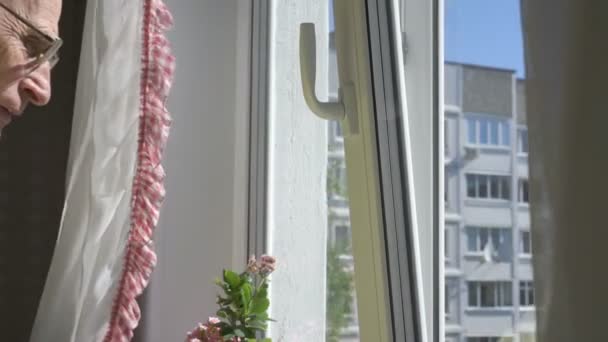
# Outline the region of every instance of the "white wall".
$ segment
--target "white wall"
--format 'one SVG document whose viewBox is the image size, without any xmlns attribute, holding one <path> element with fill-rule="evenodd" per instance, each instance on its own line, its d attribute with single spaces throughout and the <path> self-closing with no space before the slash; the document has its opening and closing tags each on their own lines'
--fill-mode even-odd
<svg viewBox="0 0 608 342">
<path fill-rule="evenodd" d="M 240 264 L 245 257 L 245 233 L 234 229 L 244 229 L 245 223 L 244 203 L 247 193 L 244 178 L 246 170 L 244 143 L 246 138 L 246 112 L 242 109 L 248 98 L 238 92 L 246 93 L 246 81 L 236 81 L 246 75 L 247 46 L 241 51 L 240 43 L 249 43 L 240 33 L 240 29 L 247 29 L 246 1 L 228 0 L 166 0 L 174 15 L 175 27 L 169 35 L 177 61 L 177 72 L 169 103 L 174 121 L 165 157 L 167 195 L 156 234 L 158 263 L 149 288 L 147 300 L 147 311 L 143 313 L 145 332 L 141 340 L 148 342 L 182 341 L 187 330 L 216 311 L 214 278 L 222 273 L 220 269 Z"/>
</svg>

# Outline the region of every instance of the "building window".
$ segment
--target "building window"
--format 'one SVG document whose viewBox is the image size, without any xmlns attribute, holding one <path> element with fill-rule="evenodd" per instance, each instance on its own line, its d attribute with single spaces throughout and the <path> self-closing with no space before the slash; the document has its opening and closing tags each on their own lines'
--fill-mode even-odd
<svg viewBox="0 0 608 342">
<path fill-rule="evenodd" d="M 467 142 L 473 145 L 496 146 L 509 146 L 510 144 L 509 124 L 507 120 L 503 120 L 495 118 L 485 117 L 467 117 Z"/>
<path fill-rule="evenodd" d="M 520 252 L 527 255 L 531 254 L 531 232 L 529 231 L 521 231 L 520 234 Z"/>
<path fill-rule="evenodd" d="M 467 342 L 501 342 L 506 341 L 504 338 L 500 337 L 467 337 Z"/>
<path fill-rule="evenodd" d="M 485 282 L 470 281 L 468 284 L 468 306 L 474 308 L 484 308 L 507 307 L 512 306 L 512 283 L 505 281 L 483 281 Z"/>
<path fill-rule="evenodd" d="M 351 242 L 350 241 L 351 234 L 350 231 L 350 227 L 346 225 L 338 225 L 336 226 L 335 227 L 335 245 L 343 247 L 349 247 Z"/>
<path fill-rule="evenodd" d="M 444 259 L 447 261 L 449 258 L 449 236 L 449 231 L 446 227 L 444 230 Z"/>
<path fill-rule="evenodd" d="M 520 179 L 518 183 L 518 198 L 519 202 L 524 203 L 529 203 L 529 183 L 527 179 Z"/>
<path fill-rule="evenodd" d="M 528 130 L 525 128 L 522 128 L 518 129 L 518 152 L 522 154 L 527 154 L 528 152 Z"/>
<path fill-rule="evenodd" d="M 520 306 L 534 306 L 534 291 L 533 282 L 531 281 L 520 281 L 519 285 L 520 287 Z"/>
<path fill-rule="evenodd" d="M 448 284 L 446 283 L 444 287 L 444 301 L 445 303 L 444 308 L 444 312 L 445 316 L 449 316 L 450 312 L 450 302 L 449 298 L 450 294 Z"/>
<path fill-rule="evenodd" d="M 448 146 L 449 148 L 448 139 L 448 129 L 449 127 L 447 119 L 444 119 L 444 156 L 448 156 L 449 154 L 449 153 Z"/>
<path fill-rule="evenodd" d="M 467 250 L 470 252 L 482 252 L 490 242 L 493 250 L 496 250 L 502 247 L 508 240 L 509 229 L 501 228 L 468 227 L 466 228 L 467 240 Z"/>
<path fill-rule="evenodd" d="M 467 197 L 472 198 L 498 199 L 502 199 L 506 200 L 510 199 L 510 182 L 509 176 L 488 175 L 474 174 L 466 174 L 467 190 Z"/>
<path fill-rule="evenodd" d="M 342 139 L 343 138 L 343 134 L 341 124 L 338 122 L 333 122 L 334 130 L 335 137 L 338 139 Z"/>
</svg>

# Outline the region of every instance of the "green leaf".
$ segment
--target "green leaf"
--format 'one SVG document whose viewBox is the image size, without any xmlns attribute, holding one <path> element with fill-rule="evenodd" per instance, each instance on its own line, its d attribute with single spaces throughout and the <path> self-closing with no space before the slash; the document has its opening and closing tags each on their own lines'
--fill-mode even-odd
<svg viewBox="0 0 608 342">
<path fill-rule="evenodd" d="M 254 298 L 253 303 L 250 311 L 253 313 L 259 314 L 261 313 L 265 313 L 268 308 L 270 303 L 269 302 L 268 298 L 263 297 L 261 298 Z"/>
<path fill-rule="evenodd" d="M 267 324 L 262 321 L 255 320 L 250 322 L 245 325 L 249 328 L 255 329 L 258 330 L 266 330 L 267 328 Z"/>
<path fill-rule="evenodd" d="M 224 270 L 223 273 L 223 278 L 226 283 L 232 288 L 235 289 L 239 287 L 241 282 L 239 276 L 235 272 L 228 270 Z"/>
<path fill-rule="evenodd" d="M 249 310 L 249 308 L 251 300 L 251 295 L 252 289 L 250 284 L 246 283 L 241 287 L 240 293 L 242 305 L 245 312 L 245 315 Z"/>
<path fill-rule="evenodd" d="M 256 298 L 266 298 L 268 295 L 268 285 L 266 284 L 262 286 L 261 286 L 258 290 L 255 295 Z"/>
<path fill-rule="evenodd" d="M 237 336 L 242 338 L 245 337 L 245 333 L 240 329 L 238 329 L 238 328 L 234 330 L 234 334 Z"/>
</svg>

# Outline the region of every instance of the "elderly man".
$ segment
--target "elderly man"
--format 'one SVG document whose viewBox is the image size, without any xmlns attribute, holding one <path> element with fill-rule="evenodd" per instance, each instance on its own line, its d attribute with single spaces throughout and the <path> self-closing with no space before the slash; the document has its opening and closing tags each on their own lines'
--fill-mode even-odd
<svg viewBox="0 0 608 342">
<path fill-rule="evenodd" d="M 61 0 L 0 0 L 0 131 L 10 123 L 13 118 L 21 115 L 29 103 L 39 106 L 45 105 L 50 101 L 51 93 L 50 72 L 58 60 L 58 51 L 62 41 L 57 37 L 59 16 L 61 11 Z"/>
</svg>

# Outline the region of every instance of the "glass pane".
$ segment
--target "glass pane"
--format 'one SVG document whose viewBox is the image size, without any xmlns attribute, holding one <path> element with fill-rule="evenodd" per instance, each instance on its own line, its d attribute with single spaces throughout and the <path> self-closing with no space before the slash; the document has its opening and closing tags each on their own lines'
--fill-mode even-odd
<svg viewBox="0 0 608 342">
<path fill-rule="evenodd" d="M 479 237 L 480 245 L 479 243 L 479 248 L 482 249 L 486 248 L 486 246 L 488 243 L 488 229 L 484 229 L 478 229 Z"/>
<path fill-rule="evenodd" d="M 528 153 L 528 131 L 523 129 L 522 128 L 519 132 L 520 141 L 519 152 L 524 153 Z"/>
<path fill-rule="evenodd" d="M 476 251 L 478 250 L 477 243 L 477 229 L 473 227 L 468 227 L 467 230 L 467 250 L 470 251 Z"/>
<path fill-rule="evenodd" d="M 484 118 L 478 120 L 479 124 L 479 139 L 480 144 L 488 144 L 488 120 Z"/>
<path fill-rule="evenodd" d="M 477 297 L 477 288 L 476 283 L 470 282 L 468 284 L 468 306 L 470 307 L 474 307 L 478 306 Z"/>
<path fill-rule="evenodd" d="M 501 188 L 502 194 L 501 192 L 502 199 L 510 200 L 510 191 L 511 185 L 510 181 L 511 181 L 510 177 L 501 177 L 501 181 L 502 183 Z"/>
<path fill-rule="evenodd" d="M 481 306 L 484 307 L 491 307 L 495 306 L 496 296 L 494 283 L 481 282 L 480 285 Z"/>
<path fill-rule="evenodd" d="M 451 256 L 454 261 L 445 265 L 445 280 L 454 279 L 453 274 L 462 274 L 463 279 L 483 279 L 478 288 L 471 284 L 461 287 L 461 300 L 468 300 L 470 308 L 446 321 L 445 340 L 480 342 L 509 341 L 515 336 L 526 336 L 522 341 L 534 341 L 535 314 L 528 311 L 519 311 L 520 302 L 532 306 L 533 298 L 527 288 L 519 289 L 520 281 L 533 286 L 532 260 L 524 255 L 530 254 L 530 217 L 528 207 L 518 204 L 529 197 L 529 187 L 518 182 L 528 178 L 528 158 L 512 158 L 512 154 L 525 153 L 528 149 L 527 126 L 523 96 L 526 84 L 524 65 L 519 0 L 492 2 L 480 0 L 444 0 L 445 75 L 445 94 L 460 94 L 460 113 L 452 116 L 456 127 L 467 127 L 464 138 L 470 143 L 471 135 L 468 130 L 471 115 L 480 120 L 477 143 L 508 147 L 508 154 L 489 149 L 479 149 L 473 162 L 459 155 L 452 155 L 450 164 L 445 167 L 455 179 L 466 179 L 465 183 L 453 182 L 450 187 L 453 203 L 445 209 L 447 214 L 461 217 L 465 225 L 454 225 L 453 236 L 466 235 L 466 248 L 460 248 L 458 239 L 451 239 Z M 474 246 L 469 226 L 488 227 L 492 231 L 489 235 L 495 250 L 491 258 L 472 258 L 466 254 Z M 448 149 L 459 152 L 464 149 L 457 133 L 450 131 Z M 502 199 L 502 201 L 466 201 L 467 197 Z M 501 306 L 501 310 L 482 310 L 479 306 Z M 481 305 L 471 305 L 479 294 L 481 298 Z M 489 174 L 490 179 L 487 183 L 488 176 L 475 176 L 476 183 L 471 175 Z M 477 243 L 486 238 L 480 232 Z M 522 244 L 518 248 L 514 250 L 513 243 Z M 453 294 L 453 300 L 457 301 L 460 296 Z M 521 199 L 510 201 L 514 195 Z M 517 137 L 517 145 L 512 137 Z"/>
<path fill-rule="evenodd" d="M 466 175 L 467 191 L 467 196 L 471 198 L 477 197 L 476 186 L 476 179 L 475 175 Z"/>
<path fill-rule="evenodd" d="M 271 9 L 269 74 L 269 123 L 269 186 L 268 249 L 284 267 L 279 267 L 274 277 L 283 281 L 274 281 L 271 287 L 271 317 L 277 321 L 272 326 L 270 336 L 274 341 L 358 341 L 358 319 L 354 280 L 354 267 L 347 183 L 342 136 L 343 128 L 337 123 L 320 119 L 311 112 L 305 103 L 300 80 L 298 29 L 300 23 L 311 22 L 315 24 L 317 43 L 317 65 L 316 94 L 323 101 L 338 98 L 338 76 L 330 0 L 283 0 L 269 2 Z"/>
<path fill-rule="evenodd" d="M 468 118 L 467 121 L 467 129 L 468 143 L 472 144 L 476 144 L 477 143 L 476 132 L 476 122 L 477 121 L 472 118 Z"/>
<path fill-rule="evenodd" d="M 509 146 L 510 144 L 510 133 L 509 124 L 507 123 L 503 123 L 502 126 L 502 144 L 506 146 Z"/>
<path fill-rule="evenodd" d="M 498 142 L 499 136 L 499 122 L 495 120 L 491 120 L 490 123 L 490 143 L 493 145 L 497 145 L 500 143 Z"/>
<path fill-rule="evenodd" d="M 490 197 L 495 199 L 500 198 L 499 189 L 499 185 L 500 181 L 499 177 L 495 176 L 490 176 Z"/>
<path fill-rule="evenodd" d="M 483 198 L 487 198 L 488 196 L 488 177 L 484 175 L 477 175 L 478 184 L 478 188 L 479 194 L 478 192 L 478 197 Z"/>
</svg>

